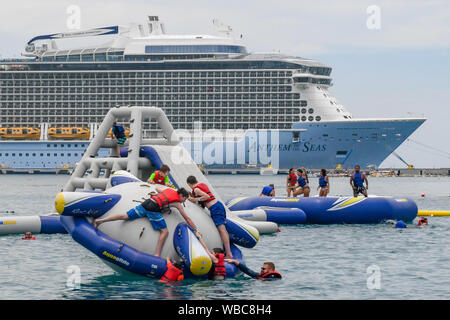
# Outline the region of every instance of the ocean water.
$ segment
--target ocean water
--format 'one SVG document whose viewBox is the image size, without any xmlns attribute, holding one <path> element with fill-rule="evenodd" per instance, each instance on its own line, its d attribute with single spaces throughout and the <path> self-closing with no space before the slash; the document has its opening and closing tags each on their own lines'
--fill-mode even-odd
<svg viewBox="0 0 450 320">
<path fill-rule="evenodd" d="M 216 299 L 278 300 L 321 299 L 450 299 L 450 276 L 447 269 L 450 264 L 450 217 L 429 217 L 430 226 L 419 228 L 412 224 L 408 229 L 392 229 L 389 224 L 357 225 L 328 225 L 280 226 L 281 232 L 271 235 L 263 235 L 255 248 L 242 250 L 248 266 L 257 271 L 264 261 L 273 261 L 283 277 L 282 281 L 264 282 L 244 276 L 220 282 L 184 280 L 180 285 L 168 286 L 143 277 L 117 274 L 86 249 L 75 243 L 69 235 L 36 235 L 36 241 L 21 241 L 21 235 L 0 236 L 0 299 L 171 299 L 179 300 Z M 69 176 L 65 175 L 0 175 L 0 216 L 45 214 L 53 212 L 54 197 L 62 188 Z M 420 209 L 450 210 L 450 177 L 369 177 L 369 193 L 379 195 L 389 195 L 414 199 Z M 233 175 L 209 175 L 207 177 L 224 200 L 239 196 L 258 195 L 263 185 L 274 183 L 278 195 L 285 195 L 284 186 L 285 176 Z M 351 195 L 349 178 L 330 178 L 332 195 Z M 70 285 L 73 268 L 79 270 L 81 283 L 77 286 Z M 311 178 L 312 195 L 316 195 L 317 179 Z M 378 276 L 379 282 L 372 282 L 374 276 Z"/>
</svg>

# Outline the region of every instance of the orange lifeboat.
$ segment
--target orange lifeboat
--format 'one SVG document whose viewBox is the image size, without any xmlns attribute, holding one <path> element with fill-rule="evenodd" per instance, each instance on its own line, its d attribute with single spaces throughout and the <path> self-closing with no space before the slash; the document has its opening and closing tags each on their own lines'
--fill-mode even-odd
<svg viewBox="0 0 450 320">
<path fill-rule="evenodd" d="M 41 132 L 39 128 L 25 127 L 13 127 L 11 128 L 0 128 L 0 137 L 3 139 L 22 139 L 39 140 L 40 138 L 40 134 Z"/>
<path fill-rule="evenodd" d="M 57 128 L 49 128 L 47 133 L 50 138 L 57 139 L 72 139 L 89 140 L 90 134 L 90 130 L 89 128 L 77 127 L 59 127 Z"/>
</svg>

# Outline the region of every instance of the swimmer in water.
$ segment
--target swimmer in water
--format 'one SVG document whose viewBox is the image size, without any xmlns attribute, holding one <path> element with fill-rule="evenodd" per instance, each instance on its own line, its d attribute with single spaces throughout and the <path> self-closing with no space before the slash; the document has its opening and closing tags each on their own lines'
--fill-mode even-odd
<svg viewBox="0 0 450 320">
<path fill-rule="evenodd" d="M 418 225 L 419 227 L 428 225 L 428 219 L 424 217 L 421 217 L 418 223 Z"/>
<path fill-rule="evenodd" d="M 406 223 L 401 220 L 400 220 L 396 222 L 392 228 L 407 228 L 407 227 Z"/>
<path fill-rule="evenodd" d="M 32 236 L 32 233 L 30 232 L 26 232 L 24 238 L 23 236 L 22 240 L 35 240 L 36 238 Z"/>
</svg>

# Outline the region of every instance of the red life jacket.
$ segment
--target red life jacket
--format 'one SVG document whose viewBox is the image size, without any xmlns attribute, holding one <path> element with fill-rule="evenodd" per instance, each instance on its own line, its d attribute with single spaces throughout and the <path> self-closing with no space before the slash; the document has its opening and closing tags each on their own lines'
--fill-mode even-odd
<svg viewBox="0 0 450 320">
<path fill-rule="evenodd" d="M 196 190 L 197 188 L 204 192 L 211 197 L 210 198 L 210 199 L 203 201 L 199 201 L 199 204 L 204 207 L 206 203 L 210 202 L 211 201 L 215 200 L 215 198 L 211 192 L 210 191 L 207 185 L 203 183 L 199 183 L 193 188 L 193 192 L 195 192 L 195 188 Z"/>
<path fill-rule="evenodd" d="M 167 264 L 167 270 L 164 274 L 161 279 L 161 282 L 165 282 L 169 281 L 174 282 L 183 280 L 184 278 L 182 270 L 181 270 L 177 268 L 170 262 L 168 263 Z"/>
<path fill-rule="evenodd" d="M 215 254 L 215 256 L 219 261 L 215 264 L 214 275 L 217 275 L 226 276 L 226 270 L 224 262 L 224 254 L 222 253 L 218 253 L 220 254 Z"/>
<path fill-rule="evenodd" d="M 151 197 L 158 205 L 161 209 L 162 214 L 163 213 L 170 213 L 170 209 L 169 204 L 171 203 L 178 202 L 182 203 L 179 195 L 177 191 L 173 189 L 169 188 L 164 190 L 160 193 Z"/>
<path fill-rule="evenodd" d="M 291 186 L 294 186 L 296 184 L 297 180 L 297 176 L 294 174 L 289 174 L 289 182 Z"/>
<path fill-rule="evenodd" d="M 154 182 L 158 184 L 165 185 L 164 180 L 165 180 L 165 176 L 163 177 L 161 173 L 161 171 L 157 170 L 155 172 L 155 176 L 153 180 Z"/>
<path fill-rule="evenodd" d="M 33 236 L 34 237 L 28 238 L 23 237 L 22 240 L 35 240 L 37 239 Z"/>
<path fill-rule="evenodd" d="M 268 272 L 263 275 L 261 273 L 258 275 L 258 279 L 280 279 L 282 278 L 281 274 L 277 271 L 275 270 L 273 270 Z"/>
</svg>

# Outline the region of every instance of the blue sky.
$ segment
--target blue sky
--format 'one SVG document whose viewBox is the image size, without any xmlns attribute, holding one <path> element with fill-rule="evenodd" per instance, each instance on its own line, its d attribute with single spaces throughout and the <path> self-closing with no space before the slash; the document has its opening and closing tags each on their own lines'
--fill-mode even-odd
<svg viewBox="0 0 450 320">
<path fill-rule="evenodd" d="M 96 0 L 86 1 L 44 0 L 34 1 L 26 0 L 14 3 L 10 1 L 2 5 L 0 16 L 0 54 L 4 57 L 18 57 L 23 50 L 25 43 L 35 35 L 68 31 L 66 23 L 68 16 L 66 10 L 71 5 L 78 5 L 81 10 L 81 29 L 96 27 L 144 22 L 147 14 L 158 15 L 164 21 L 168 33 L 197 34 L 214 34 L 212 19 L 217 18 L 233 27 L 234 33 L 238 36 L 242 33 L 244 41 L 252 52 L 276 52 L 317 59 L 333 68 L 332 74 L 334 85 L 330 90 L 345 107 L 356 117 L 396 117 L 425 116 L 428 120 L 397 151 L 404 159 L 418 167 L 450 167 L 450 132 L 447 127 L 450 122 L 450 0 L 391 0 L 379 1 L 351 0 L 286 1 L 248 0 L 206 1 Z M 367 13 L 367 8 L 373 5 L 379 7 L 380 29 L 369 30 L 366 23 L 373 13 Z M 402 163 L 391 155 L 382 165 L 400 167 Z"/>
</svg>

